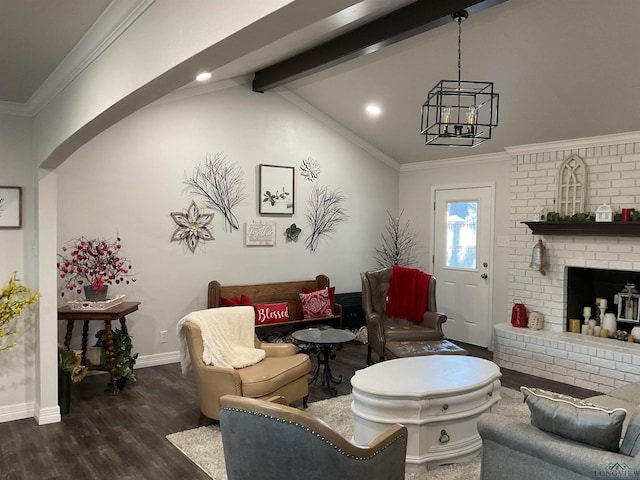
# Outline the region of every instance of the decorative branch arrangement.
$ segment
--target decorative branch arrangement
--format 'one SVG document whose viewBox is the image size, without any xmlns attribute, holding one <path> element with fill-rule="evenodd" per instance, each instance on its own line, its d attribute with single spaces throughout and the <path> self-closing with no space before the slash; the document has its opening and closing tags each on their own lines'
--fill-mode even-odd
<svg viewBox="0 0 640 480">
<path fill-rule="evenodd" d="M 397 265 L 408 267 L 417 263 L 413 253 L 415 246 L 415 232 L 411 229 L 409 221 L 403 224 L 401 222 L 402 211 L 399 217 L 393 218 L 387 210 L 388 220 L 388 224 L 386 228 L 386 235 L 381 233 L 382 241 L 382 245 L 380 249 L 375 249 L 375 256 L 378 266 L 382 268 Z"/>
<path fill-rule="evenodd" d="M 216 153 L 212 158 L 208 153 L 204 164 L 197 166 L 193 174 L 185 180 L 186 188 L 192 194 L 201 196 L 204 200 L 206 206 L 218 210 L 223 216 L 225 221 L 223 225 L 225 231 L 239 228 L 239 222 L 232 210 L 246 198 L 242 176 L 242 169 L 235 163 L 230 163 L 222 153 Z"/>
<path fill-rule="evenodd" d="M 213 219 L 214 213 L 201 213 L 193 199 L 187 210 L 180 212 L 171 212 L 170 214 L 176 225 L 170 241 L 184 242 L 193 254 L 200 241 L 214 240 L 213 234 L 210 230 L 210 225 Z"/>
<path fill-rule="evenodd" d="M 312 182 L 319 178 L 320 170 L 320 166 L 317 161 L 310 157 L 302 161 L 300 168 L 301 176 L 307 180 Z"/>
<path fill-rule="evenodd" d="M 346 209 L 342 206 L 346 198 L 339 190 L 329 191 L 328 186 L 321 186 L 315 183 L 308 201 L 308 207 L 306 215 L 307 219 L 311 226 L 312 231 L 305 241 L 305 247 L 309 249 L 312 253 L 317 249 L 320 238 L 326 236 L 335 231 L 338 224 L 345 221 L 348 217 L 346 213 Z"/>
</svg>

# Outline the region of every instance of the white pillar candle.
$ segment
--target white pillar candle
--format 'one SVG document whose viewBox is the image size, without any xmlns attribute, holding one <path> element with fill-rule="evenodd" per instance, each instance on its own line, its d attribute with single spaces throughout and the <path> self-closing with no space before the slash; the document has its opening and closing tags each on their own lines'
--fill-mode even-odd
<svg viewBox="0 0 640 480">
<path fill-rule="evenodd" d="M 583 315 L 591 315 L 591 307 L 589 306 L 585 306 L 583 309 Z"/>
<path fill-rule="evenodd" d="M 600 326 L 594 326 L 593 328 L 594 336 L 598 337 L 600 336 L 601 328 Z"/>
<path fill-rule="evenodd" d="M 589 329 L 588 325 L 584 324 L 585 325 L 581 325 L 581 332 L 583 335 L 587 335 L 588 333 L 588 329 Z"/>
<path fill-rule="evenodd" d="M 600 305 L 599 303 L 600 308 L 607 308 L 608 304 L 608 300 L 604 298 L 603 297 L 600 301 Z"/>
</svg>

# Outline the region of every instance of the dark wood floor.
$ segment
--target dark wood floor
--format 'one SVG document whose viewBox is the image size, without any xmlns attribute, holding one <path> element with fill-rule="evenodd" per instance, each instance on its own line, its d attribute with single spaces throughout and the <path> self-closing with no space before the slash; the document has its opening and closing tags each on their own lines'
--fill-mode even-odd
<svg viewBox="0 0 640 480">
<path fill-rule="evenodd" d="M 210 479 L 165 439 L 168 434 L 196 427 L 199 412 L 194 384 L 190 377 L 182 377 L 178 363 L 137 370 L 138 382 L 127 385 L 118 397 L 103 393 L 108 379 L 104 374 L 87 377 L 82 383 L 72 385 L 71 412 L 58 424 L 39 426 L 31 419 L 0 423 L 0 480 L 25 479 L 144 479 L 165 480 L 183 479 L 205 480 Z M 334 375 L 343 375 L 344 379 L 338 387 L 338 395 L 350 393 L 349 380 L 355 371 L 365 366 L 366 346 L 353 342 L 337 352 L 332 364 Z M 591 391 L 502 369 L 502 385 L 511 388 L 517 388 L 522 385 L 535 386 L 568 394 L 582 398 L 597 394 Z M 317 382 L 310 386 L 310 402 L 331 397 Z M 482 348 L 462 344 L 472 355 L 492 360 L 492 353 Z"/>
</svg>

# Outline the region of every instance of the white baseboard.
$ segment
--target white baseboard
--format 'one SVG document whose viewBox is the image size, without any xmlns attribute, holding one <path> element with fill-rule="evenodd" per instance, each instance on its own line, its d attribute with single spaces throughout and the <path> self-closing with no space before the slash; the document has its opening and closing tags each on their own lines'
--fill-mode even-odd
<svg viewBox="0 0 640 480">
<path fill-rule="evenodd" d="M 0 406 L 0 423 L 34 417 L 34 402 L 26 402 L 28 403 Z"/>
<path fill-rule="evenodd" d="M 175 351 L 173 352 L 169 352 L 158 354 L 139 356 L 137 360 L 135 365 L 134 370 L 138 368 L 143 368 L 175 363 L 180 362 L 180 351 Z"/>
</svg>

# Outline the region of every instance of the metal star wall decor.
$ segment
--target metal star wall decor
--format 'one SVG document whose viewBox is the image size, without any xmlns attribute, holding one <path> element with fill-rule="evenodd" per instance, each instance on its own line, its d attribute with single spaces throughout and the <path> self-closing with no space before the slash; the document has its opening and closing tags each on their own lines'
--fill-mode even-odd
<svg viewBox="0 0 640 480">
<path fill-rule="evenodd" d="M 176 224 L 176 227 L 170 241 L 184 242 L 193 254 L 200 241 L 215 240 L 209 226 L 213 219 L 214 213 L 201 213 L 194 200 L 192 200 L 188 208 L 180 212 L 171 212 L 170 215 Z"/>
<path fill-rule="evenodd" d="M 317 161 L 309 157 L 303 161 L 300 167 L 301 176 L 307 180 L 312 182 L 318 178 L 320 173 L 320 166 Z"/>
</svg>

